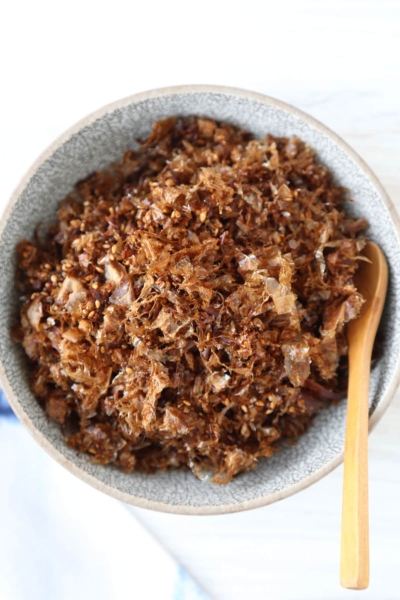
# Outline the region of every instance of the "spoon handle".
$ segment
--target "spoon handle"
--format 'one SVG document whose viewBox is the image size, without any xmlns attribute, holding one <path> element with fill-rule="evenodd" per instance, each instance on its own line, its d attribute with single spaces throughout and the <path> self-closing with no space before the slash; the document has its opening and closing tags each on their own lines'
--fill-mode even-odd
<svg viewBox="0 0 400 600">
<path fill-rule="evenodd" d="M 343 587 L 351 589 L 364 589 L 368 587 L 369 581 L 369 526 L 368 503 L 368 432 L 370 367 L 372 351 L 372 343 L 363 330 L 359 329 L 353 337 L 349 349 L 349 376 L 347 418 L 345 447 L 342 514 L 340 582 Z"/>
</svg>

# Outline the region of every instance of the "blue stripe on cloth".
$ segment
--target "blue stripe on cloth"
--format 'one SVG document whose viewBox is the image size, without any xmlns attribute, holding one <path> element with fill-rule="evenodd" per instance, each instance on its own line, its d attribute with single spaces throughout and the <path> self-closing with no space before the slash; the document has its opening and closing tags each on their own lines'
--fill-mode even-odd
<svg viewBox="0 0 400 600">
<path fill-rule="evenodd" d="M 205 593 L 182 567 L 178 566 L 177 574 L 177 578 L 173 595 L 172 600 L 210 600 L 209 596 Z"/>
<path fill-rule="evenodd" d="M 0 417 L 13 418 L 15 418 L 15 415 L 8 403 L 3 391 L 0 388 Z"/>
</svg>

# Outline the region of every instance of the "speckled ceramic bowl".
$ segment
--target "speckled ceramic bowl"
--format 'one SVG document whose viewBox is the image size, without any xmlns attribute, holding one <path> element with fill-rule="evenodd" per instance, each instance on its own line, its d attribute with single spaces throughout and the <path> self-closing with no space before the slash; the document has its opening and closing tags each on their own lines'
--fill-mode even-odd
<svg viewBox="0 0 400 600">
<path fill-rule="evenodd" d="M 14 289 L 15 247 L 20 237 L 31 237 L 36 223 L 53 219 L 57 206 L 77 181 L 120 157 L 125 149 L 135 146 L 135 138 L 147 135 L 154 121 L 173 115 L 198 114 L 234 123 L 260 137 L 267 132 L 280 136 L 297 135 L 315 148 L 319 158 L 334 174 L 338 183 L 348 188 L 355 203 L 348 208 L 354 213 L 366 217 L 370 223 L 369 236 L 383 248 L 390 266 L 389 292 L 382 327 L 383 338 L 381 359 L 373 369 L 370 400 L 370 422 L 371 428 L 381 418 L 395 391 L 399 380 L 400 304 L 400 269 L 399 222 L 392 203 L 373 173 L 347 144 L 324 126 L 299 110 L 269 97 L 237 89 L 203 86 L 188 86 L 163 89 L 140 94 L 121 100 L 101 109 L 75 125 L 53 144 L 29 170 L 9 202 L 1 223 L 0 240 L 0 369 L 2 386 L 16 414 L 40 445 L 62 465 L 89 484 L 125 502 L 162 511 L 191 514 L 227 513 L 262 506 L 284 498 L 305 488 L 329 472 L 341 462 L 343 453 L 346 403 L 324 410 L 315 421 L 315 425 L 299 441 L 295 447 L 289 447 L 267 460 L 261 461 L 256 470 L 238 477 L 226 487 L 198 481 L 191 473 L 178 471 L 162 472 L 150 476 L 141 473 L 125 474 L 111 467 L 95 466 L 66 446 L 59 428 L 48 420 L 30 390 L 26 359 L 20 347 L 11 341 L 10 329 L 17 312 L 18 298 Z"/>
</svg>

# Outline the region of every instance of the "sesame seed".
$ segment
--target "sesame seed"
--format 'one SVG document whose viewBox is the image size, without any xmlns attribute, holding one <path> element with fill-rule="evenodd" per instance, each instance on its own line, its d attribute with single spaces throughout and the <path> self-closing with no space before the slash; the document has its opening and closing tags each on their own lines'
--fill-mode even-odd
<svg viewBox="0 0 400 600">
<path fill-rule="evenodd" d="M 104 269 L 100 267 L 96 266 L 95 269 L 96 271 L 100 273 L 104 273 Z"/>
<path fill-rule="evenodd" d="M 115 210 L 114 207 L 110 207 L 109 210 L 110 214 L 113 215 L 115 214 Z"/>
<path fill-rule="evenodd" d="M 89 312 L 88 316 L 90 319 L 94 317 L 95 313 L 95 311 L 93 310 Z"/>
<path fill-rule="evenodd" d="M 46 263 L 44 266 L 45 269 L 50 270 L 51 270 L 52 267 L 51 266 L 49 263 Z"/>
<path fill-rule="evenodd" d="M 211 336 L 210 333 L 211 332 L 208 332 L 206 337 L 207 341 L 209 341 Z"/>
<path fill-rule="evenodd" d="M 127 366 L 126 371 L 128 374 L 132 374 L 133 373 L 133 369 L 129 367 L 128 368 Z"/>
<path fill-rule="evenodd" d="M 97 282 L 93 282 L 95 283 L 92 283 L 92 288 L 94 289 L 98 289 L 99 286 Z"/>
<path fill-rule="evenodd" d="M 56 275 L 54 273 L 50 278 L 53 283 L 57 283 L 57 279 L 58 280 Z"/>
<path fill-rule="evenodd" d="M 98 300 L 96 300 L 95 303 L 95 305 L 97 309 L 100 308 L 101 304 L 102 303 Z"/>
<path fill-rule="evenodd" d="M 106 350 L 104 346 L 101 346 L 100 348 L 100 352 L 103 354 L 105 354 Z"/>
<path fill-rule="evenodd" d="M 243 412 L 247 413 L 248 411 L 248 409 L 246 405 L 242 405 L 241 408 Z"/>
<path fill-rule="evenodd" d="M 203 211 L 205 210 L 201 211 L 200 216 L 200 220 L 201 222 L 205 222 L 206 218 L 207 211 Z"/>
<path fill-rule="evenodd" d="M 103 246 L 103 248 L 107 249 L 110 248 L 110 244 L 106 243 L 104 243 Z"/>
<path fill-rule="evenodd" d="M 114 254 L 110 253 L 109 256 L 110 261 L 114 261 L 115 259 L 115 258 Z"/>
<path fill-rule="evenodd" d="M 191 406 L 191 403 L 188 401 L 184 400 L 183 403 L 188 406 Z"/>
<path fill-rule="evenodd" d="M 254 403 L 257 404 L 255 405 L 262 407 L 264 406 L 264 403 L 262 401 L 258 401 Z"/>
<path fill-rule="evenodd" d="M 111 249 L 113 254 L 116 254 L 118 250 L 118 248 L 117 244 L 115 244 L 111 247 L 113 248 Z"/>
<path fill-rule="evenodd" d="M 127 345 L 126 344 L 122 344 L 121 347 L 123 349 L 127 349 Z"/>
</svg>

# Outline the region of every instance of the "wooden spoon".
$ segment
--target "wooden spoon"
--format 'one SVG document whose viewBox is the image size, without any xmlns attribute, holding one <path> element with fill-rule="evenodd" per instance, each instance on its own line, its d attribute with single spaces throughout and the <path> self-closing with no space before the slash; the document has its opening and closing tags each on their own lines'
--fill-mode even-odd
<svg viewBox="0 0 400 600">
<path fill-rule="evenodd" d="M 370 262 L 362 261 L 355 279 L 356 286 L 365 299 L 359 318 L 348 323 L 346 330 L 349 350 L 349 372 L 347 417 L 345 447 L 341 540 L 341 555 L 340 582 L 343 587 L 351 589 L 367 589 L 369 582 L 369 534 L 368 501 L 368 428 L 369 406 L 369 387 L 371 358 L 374 341 L 384 305 L 386 295 L 388 278 L 388 267 L 384 254 L 376 244 L 370 242 L 365 246 L 364 255 Z"/>
</svg>

